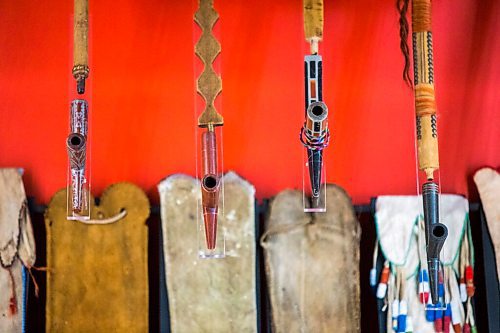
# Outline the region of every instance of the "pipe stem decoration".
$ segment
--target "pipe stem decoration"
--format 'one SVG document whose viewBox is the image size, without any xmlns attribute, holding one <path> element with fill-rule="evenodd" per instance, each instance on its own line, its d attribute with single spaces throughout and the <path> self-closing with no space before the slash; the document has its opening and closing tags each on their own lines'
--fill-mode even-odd
<svg viewBox="0 0 500 333">
<path fill-rule="evenodd" d="M 197 92 L 205 100 L 205 106 L 204 110 L 198 118 L 198 126 L 207 130 L 202 133 L 202 169 L 203 175 L 201 184 L 203 216 L 205 229 L 206 247 L 210 250 L 214 250 L 216 246 L 217 219 L 220 188 L 220 178 L 217 166 L 217 149 L 215 127 L 224 125 L 223 118 L 217 111 L 214 104 L 217 97 L 222 92 L 222 82 L 220 76 L 215 71 L 213 67 L 213 63 L 221 51 L 221 46 L 213 34 L 212 30 L 219 17 L 213 6 L 213 0 L 200 0 L 198 9 L 194 17 L 196 24 L 201 28 L 202 32 L 201 36 L 195 46 L 195 53 L 205 66 L 197 81 Z"/>
<path fill-rule="evenodd" d="M 305 121 L 300 133 L 300 139 L 307 151 L 309 175 L 311 187 L 311 203 L 313 208 L 319 207 L 320 201 L 320 197 L 321 177 L 323 165 L 323 149 L 327 147 L 329 143 L 328 116 L 328 109 L 325 103 L 323 103 L 322 88 L 322 57 L 318 54 L 319 50 L 319 41 L 321 41 L 323 36 L 323 0 L 304 0 L 304 27 L 306 40 L 311 44 L 311 55 L 306 55 L 304 60 L 305 94 Z"/>
<path fill-rule="evenodd" d="M 438 279 L 440 272 L 440 252 L 447 236 L 447 227 L 439 222 L 439 187 L 437 182 L 439 170 L 438 137 L 437 132 L 436 104 L 435 99 L 432 37 L 431 24 L 431 0 L 412 0 L 412 37 L 414 76 L 415 109 L 416 115 L 416 131 L 418 167 L 425 177 L 426 181 L 422 186 L 423 205 L 425 226 L 427 256 L 430 279 L 431 302 L 436 305 L 439 301 L 438 288 Z M 409 60 L 409 52 L 406 42 L 408 31 L 408 25 L 406 19 L 406 14 L 409 0 L 398 0 L 398 9 L 401 15 L 400 21 L 401 50 L 405 56 L 406 64 L 403 76 L 405 80 L 409 81 Z"/>
<path fill-rule="evenodd" d="M 77 90 L 78 94 L 85 94 L 85 81 L 89 74 L 88 59 L 88 28 L 89 24 L 88 13 L 88 0 L 74 0 L 74 39 L 73 64 L 72 73 L 77 82 Z"/>
<path fill-rule="evenodd" d="M 70 167 L 71 195 L 71 213 L 78 215 L 82 213 L 87 207 L 87 205 L 84 187 L 87 181 L 85 176 L 86 166 L 87 135 L 88 127 L 88 105 L 86 101 L 81 99 L 72 100 L 70 115 L 70 133 L 66 142 Z"/>
</svg>

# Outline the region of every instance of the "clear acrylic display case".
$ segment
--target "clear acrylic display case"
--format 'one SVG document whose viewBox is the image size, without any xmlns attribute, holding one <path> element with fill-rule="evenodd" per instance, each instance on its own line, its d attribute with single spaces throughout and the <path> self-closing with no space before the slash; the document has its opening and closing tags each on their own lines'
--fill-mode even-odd
<svg viewBox="0 0 500 333">
<path fill-rule="evenodd" d="M 224 189 L 223 166 L 223 128 L 220 126 L 214 128 L 213 132 L 203 128 L 197 128 L 197 151 L 200 152 L 197 157 L 197 178 L 199 182 L 201 194 L 197 203 L 198 211 L 197 217 L 198 233 L 198 254 L 200 258 L 223 258 L 225 255 L 225 231 L 223 222 L 224 210 Z"/>
<path fill-rule="evenodd" d="M 71 32 L 69 43 L 70 47 L 68 67 L 68 95 L 69 105 L 68 109 L 69 117 L 69 124 L 68 135 L 66 139 L 66 149 L 68 158 L 67 177 L 67 220 L 90 220 L 91 194 L 91 137 L 90 114 L 92 97 L 92 71 L 85 80 L 85 89 L 84 93 L 77 93 L 77 82 L 72 74 L 74 47 L 73 33 L 74 27 L 73 22 L 74 16 L 70 17 L 69 28 Z M 88 34 L 87 42 L 88 44 L 88 66 L 92 69 L 91 53 L 91 25 L 92 20 L 89 15 Z"/>
<path fill-rule="evenodd" d="M 429 180 L 426 173 L 421 170 L 417 171 L 418 177 L 418 187 L 420 214 L 424 227 L 419 232 L 425 235 L 420 235 L 419 239 L 425 242 L 418 245 L 424 249 L 421 256 L 421 265 L 418 277 L 419 287 L 428 291 L 428 300 L 424 305 L 426 310 L 431 311 L 444 311 L 449 303 L 450 299 L 446 282 L 448 278 L 442 263 L 442 250 L 448 233 L 441 210 L 441 201 L 440 179 L 439 170 L 434 171 L 434 180 Z"/>
</svg>

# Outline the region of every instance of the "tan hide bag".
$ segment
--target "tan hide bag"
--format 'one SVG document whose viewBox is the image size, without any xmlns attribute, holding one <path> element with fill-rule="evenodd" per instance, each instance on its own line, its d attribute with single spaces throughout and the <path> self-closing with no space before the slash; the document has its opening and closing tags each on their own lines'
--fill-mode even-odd
<svg viewBox="0 0 500 333">
<path fill-rule="evenodd" d="M 197 237 L 197 203 L 200 198 L 200 184 L 196 179 L 183 175 L 174 175 L 167 178 L 159 184 L 161 207 L 165 265 L 171 328 L 173 333 L 219 332 L 257 332 L 255 249 L 255 210 L 254 187 L 234 173 L 230 172 L 224 176 L 224 215 L 220 214 L 219 219 L 222 223 L 226 232 L 226 257 L 221 259 L 199 259 L 197 253 L 198 248 Z"/>
<path fill-rule="evenodd" d="M 52 199 L 45 214 L 47 234 L 47 283 L 46 332 L 128 332 L 148 332 L 148 278 L 147 255 L 147 233 L 146 220 L 149 215 L 150 208 L 148 199 L 141 189 L 131 183 L 119 183 L 109 187 L 102 195 L 100 205 L 96 207 L 91 199 L 91 219 L 101 220 L 114 217 L 125 209 L 126 215 L 112 224 L 87 224 L 77 221 L 67 221 L 66 216 L 66 190 L 58 191 Z"/>
<path fill-rule="evenodd" d="M 359 248 L 360 236 L 360 228 L 350 200 L 344 190 L 334 185 L 327 185 L 327 211 L 323 213 L 304 213 L 302 192 L 289 190 L 283 191 L 271 201 L 270 212 L 261 241 L 265 254 L 265 264 L 272 311 L 272 326 L 274 332 L 360 332 Z"/>
<path fill-rule="evenodd" d="M 495 250 L 497 267 L 497 276 L 500 281 L 500 174 L 491 168 L 483 168 L 475 173 L 474 180 L 478 189 L 485 214 L 488 228 Z"/>
<path fill-rule="evenodd" d="M 23 322 L 22 313 L 23 305 L 26 301 L 23 297 L 23 292 L 26 287 L 23 282 L 23 266 L 29 269 L 35 264 L 35 244 L 31 222 L 27 207 L 26 196 L 20 170 L 13 168 L 0 169 L 0 332 L 5 333 L 21 332 Z"/>
</svg>

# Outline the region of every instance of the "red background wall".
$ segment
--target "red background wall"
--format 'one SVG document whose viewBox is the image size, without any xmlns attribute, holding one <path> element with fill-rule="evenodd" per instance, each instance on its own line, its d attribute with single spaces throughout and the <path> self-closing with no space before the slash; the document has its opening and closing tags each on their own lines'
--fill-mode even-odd
<svg viewBox="0 0 500 333">
<path fill-rule="evenodd" d="M 191 1 L 131 1 L 91 0 L 92 32 L 92 185 L 96 196 L 110 183 L 125 180 L 136 182 L 156 201 L 156 185 L 163 177 L 179 172 L 194 174 L 195 140 L 194 136 L 193 7 Z M 345 187 L 358 204 L 377 194 L 416 194 L 413 95 L 401 79 L 403 60 L 399 50 L 398 19 L 393 1 L 333 0 L 326 2 L 324 43 L 320 45 L 324 59 L 324 97 L 331 111 L 330 123 L 333 139 L 327 153 L 328 180 Z M 215 5 L 221 16 L 224 134 L 225 169 L 234 170 L 254 184 L 259 198 L 268 197 L 287 187 L 302 187 L 302 152 L 297 133 L 303 121 L 303 54 L 307 49 L 303 37 L 301 0 L 266 1 L 218 0 Z M 54 192 L 66 184 L 66 159 L 65 140 L 68 130 L 72 26 L 72 1 L 12 1 L 0 0 L 0 166 L 19 166 L 24 168 L 27 193 L 46 203 Z M 434 0 L 433 21 L 437 100 L 438 104 L 441 164 L 441 181 L 444 191 L 472 195 L 471 175 L 479 166 L 500 166 L 500 61 L 500 5 L 498 1 Z"/>
</svg>

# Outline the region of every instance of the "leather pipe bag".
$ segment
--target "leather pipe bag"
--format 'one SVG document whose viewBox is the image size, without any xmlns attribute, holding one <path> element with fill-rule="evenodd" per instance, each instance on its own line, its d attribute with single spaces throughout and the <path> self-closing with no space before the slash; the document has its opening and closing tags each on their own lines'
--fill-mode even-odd
<svg viewBox="0 0 500 333">
<path fill-rule="evenodd" d="M 24 331 L 24 311 L 26 304 L 27 284 L 27 273 L 26 268 L 31 268 L 35 261 L 35 246 L 31 222 L 27 207 L 26 196 L 21 176 L 21 172 L 17 169 L 12 168 L 0 169 L 0 332 L 5 333 Z"/>
<path fill-rule="evenodd" d="M 147 197 L 141 189 L 131 183 L 120 183 L 111 186 L 103 193 L 99 206 L 94 205 L 91 199 L 91 218 L 97 220 L 113 217 L 125 210 L 127 215 L 112 224 L 92 224 L 66 220 L 66 190 L 58 191 L 52 199 L 45 214 L 47 234 L 47 279 L 46 332 L 148 332 L 148 278 L 147 255 L 147 233 L 146 220 L 149 215 L 150 207 Z"/>
<path fill-rule="evenodd" d="M 289 190 L 283 191 L 273 199 L 261 243 L 264 248 L 266 272 L 272 311 L 272 324 L 274 332 L 360 332 L 359 248 L 360 230 L 350 199 L 343 189 L 334 185 L 327 185 L 327 210 L 323 213 L 304 213 L 302 192 Z"/>
<path fill-rule="evenodd" d="M 233 172 L 224 175 L 224 214 L 219 214 L 220 227 L 224 227 L 226 251 L 223 259 L 198 259 L 197 216 L 197 204 L 201 197 L 200 184 L 196 179 L 183 175 L 174 175 L 167 178 L 158 185 L 160 193 L 165 265 L 171 328 L 171 332 L 257 332 L 255 245 L 255 188 Z"/>
</svg>

